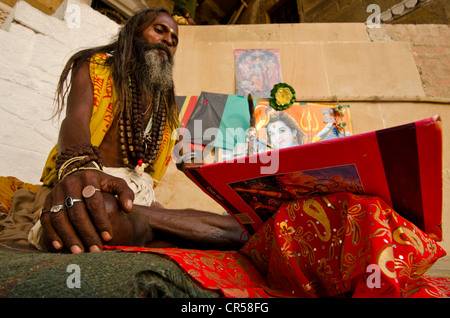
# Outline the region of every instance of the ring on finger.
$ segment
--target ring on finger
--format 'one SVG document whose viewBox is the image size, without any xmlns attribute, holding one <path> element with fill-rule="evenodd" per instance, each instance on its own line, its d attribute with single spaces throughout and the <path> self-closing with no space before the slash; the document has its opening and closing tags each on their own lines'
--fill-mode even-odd
<svg viewBox="0 0 450 318">
<path fill-rule="evenodd" d="M 67 197 L 65 201 L 65 205 L 68 209 L 69 208 L 73 206 L 75 202 L 80 202 L 84 200 L 80 199 L 75 199 L 71 197 Z"/>
<path fill-rule="evenodd" d="M 63 209 L 65 209 L 65 205 L 61 204 L 60 205 L 56 205 L 51 207 L 49 211 L 49 212 L 54 213 L 56 213 Z M 43 212 L 44 214 L 44 211 Z"/>
<path fill-rule="evenodd" d="M 43 214 L 47 213 L 50 213 L 50 209 L 47 209 L 43 208 L 40 213 L 39 219 Z"/>
<path fill-rule="evenodd" d="M 101 191 L 100 189 L 93 187 L 95 186 L 89 185 L 84 188 L 83 188 L 82 192 L 82 196 L 87 199 L 88 198 L 92 197 L 94 195 L 96 191 Z"/>
</svg>

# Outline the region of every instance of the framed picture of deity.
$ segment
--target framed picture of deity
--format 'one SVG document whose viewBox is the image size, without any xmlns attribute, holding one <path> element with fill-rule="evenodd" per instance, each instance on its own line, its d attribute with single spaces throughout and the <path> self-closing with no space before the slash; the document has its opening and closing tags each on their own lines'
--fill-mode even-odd
<svg viewBox="0 0 450 318">
<path fill-rule="evenodd" d="M 273 86 L 277 83 L 282 82 L 282 76 L 279 49 L 237 49 L 234 51 L 235 65 L 236 93 L 237 95 L 246 96 L 250 93 L 256 98 L 270 98 L 270 92 Z"/>
</svg>

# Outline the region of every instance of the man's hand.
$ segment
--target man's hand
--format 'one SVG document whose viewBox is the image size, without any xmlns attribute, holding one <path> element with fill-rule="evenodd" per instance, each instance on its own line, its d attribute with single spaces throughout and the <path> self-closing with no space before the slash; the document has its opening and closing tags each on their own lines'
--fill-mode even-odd
<svg viewBox="0 0 450 318">
<path fill-rule="evenodd" d="M 117 196 L 118 201 L 123 211 L 129 212 L 133 206 L 134 194 L 123 179 L 117 178 L 96 170 L 86 170 L 69 175 L 57 184 L 46 199 L 41 217 L 41 221 L 46 239 L 57 250 L 61 250 L 65 245 L 72 253 L 77 254 L 83 252 L 85 246 L 92 252 L 99 251 L 104 241 L 110 241 L 113 235 L 112 226 L 105 207 L 102 192 L 110 193 Z"/>
</svg>

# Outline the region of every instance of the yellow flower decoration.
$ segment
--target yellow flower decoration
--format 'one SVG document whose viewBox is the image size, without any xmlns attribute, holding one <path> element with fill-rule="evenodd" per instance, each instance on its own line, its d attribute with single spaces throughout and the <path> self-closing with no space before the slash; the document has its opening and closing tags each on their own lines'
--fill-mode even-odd
<svg viewBox="0 0 450 318">
<path fill-rule="evenodd" d="M 290 107 L 295 101 L 295 90 L 289 85 L 285 83 L 279 83 L 275 85 L 271 91 L 270 94 L 272 98 L 269 103 L 271 107 L 277 110 L 284 110 Z"/>
<path fill-rule="evenodd" d="M 285 88 L 279 88 L 276 93 L 275 95 L 276 103 L 280 106 L 290 103 L 290 101 L 292 98 L 292 93 L 289 88 Z"/>
</svg>

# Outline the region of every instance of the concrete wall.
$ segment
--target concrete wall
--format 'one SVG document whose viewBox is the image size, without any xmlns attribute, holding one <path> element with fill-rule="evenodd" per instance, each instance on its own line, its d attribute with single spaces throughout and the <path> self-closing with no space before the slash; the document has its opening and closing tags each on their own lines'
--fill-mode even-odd
<svg viewBox="0 0 450 318">
<path fill-rule="evenodd" d="M 295 87 L 299 101 L 336 100 L 350 104 L 355 134 L 407 123 L 440 113 L 443 121 L 444 149 L 444 248 L 450 252 L 450 201 L 449 129 L 450 111 L 448 81 L 450 76 L 448 59 L 449 25 L 423 26 L 395 25 L 369 30 L 363 23 L 323 24 L 246 25 L 226 26 L 180 26 L 180 43 L 175 62 L 175 82 L 178 95 L 198 95 L 202 91 L 235 94 L 233 49 L 244 48 L 280 48 L 284 80 Z M 79 48 L 107 43 L 119 27 L 87 6 L 80 4 L 81 19 L 80 28 L 70 28 L 70 13 L 63 7 L 53 16 L 47 16 L 23 2 L 18 2 L 0 34 L 0 116 L 4 125 L 0 133 L 0 176 L 13 175 L 26 182 L 37 183 L 48 152 L 56 141 L 58 124 L 47 120 L 53 110 L 53 99 L 58 75 L 70 54 Z M 161 183 L 156 189 L 158 199 L 169 208 L 191 207 L 219 213 L 224 210 L 200 190 L 171 164 Z"/>
<path fill-rule="evenodd" d="M 18 1 L 0 30 L 0 117 L 2 121 L 0 153 L 0 175 L 13 175 L 26 182 L 38 183 L 42 169 L 49 151 L 54 145 L 57 138 L 58 122 L 49 120 L 54 110 L 53 100 L 59 75 L 67 59 L 78 49 L 107 43 L 117 33 L 118 25 L 93 10 L 87 5 L 76 2 L 65 2 L 55 16 L 48 16 L 23 1 Z M 80 16 L 79 27 L 71 14 L 79 10 Z M 68 5 L 69 10 L 64 14 Z"/>
<path fill-rule="evenodd" d="M 439 24 L 427 24 L 421 25 L 407 24 L 409 25 L 397 24 L 393 25 L 387 24 L 380 30 L 375 29 L 371 32 L 374 41 L 383 41 L 386 37 L 393 41 L 409 43 L 415 62 L 421 76 L 426 96 L 437 97 L 450 97 L 450 29 L 449 25 Z M 378 37 L 382 35 L 381 39 Z"/>
</svg>

